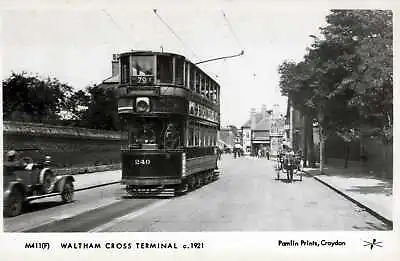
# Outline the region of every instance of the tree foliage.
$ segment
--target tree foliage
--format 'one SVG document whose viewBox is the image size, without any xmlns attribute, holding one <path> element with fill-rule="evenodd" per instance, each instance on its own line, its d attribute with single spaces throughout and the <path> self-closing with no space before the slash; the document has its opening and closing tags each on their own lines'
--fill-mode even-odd
<svg viewBox="0 0 400 261">
<path fill-rule="evenodd" d="M 41 79 L 37 76 L 29 76 L 26 72 L 20 73 L 12 73 L 11 76 L 2 82 L 3 86 L 3 120 L 14 120 L 40 122 L 47 122 L 57 120 L 60 118 L 59 113 L 67 107 L 67 97 L 72 91 L 72 87 L 54 78 Z"/>
<path fill-rule="evenodd" d="M 391 11 L 371 10 L 332 10 L 327 17 L 328 26 L 321 28 L 323 40 L 313 36 L 315 40 L 305 55 L 303 60 L 297 63 L 291 62 L 285 62 L 279 67 L 281 92 L 289 97 L 295 108 L 312 117 L 317 119 L 319 123 L 328 134 L 340 132 L 349 137 L 355 137 L 354 130 L 363 124 L 376 129 L 386 142 L 390 142 L 392 133 L 393 117 L 393 61 L 392 46 L 393 38 L 392 15 Z"/>
<path fill-rule="evenodd" d="M 23 121 L 64 125 L 109 130 L 118 130 L 117 101 L 114 89 L 108 89 L 99 87 L 95 85 L 88 87 L 84 90 L 73 91 L 72 87 L 54 78 L 41 79 L 37 76 L 28 75 L 27 73 L 12 73 L 11 76 L 3 81 L 3 120 Z"/>
<path fill-rule="evenodd" d="M 89 101 L 87 104 L 88 108 L 87 109 L 82 116 L 81 120 L 86 127 L 90 128 L 110 130 L 118 130 L 119 128 L 118 122 L 117 103 L 117 97 L 114 88 L 99 88 L 97 85 L 87 87 L 87 91 L 90 96 Z"/>
</svg>

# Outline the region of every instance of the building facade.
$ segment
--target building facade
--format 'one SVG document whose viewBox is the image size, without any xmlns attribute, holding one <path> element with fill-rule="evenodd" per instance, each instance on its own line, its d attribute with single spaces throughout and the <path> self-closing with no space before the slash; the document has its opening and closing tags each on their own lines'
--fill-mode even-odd
<svg viewBox="0 0 400 261">
<path fill-rule="evenodd" d="M 219 135 L 219 139 L 224 146 L 224 149 L 228 149 L 232 150 L 236 142 L 237 136 L 234 129 L 233 128 L 228 126 L 229 127 L 221 127 L 221 128 L 218 135 Z"/>
<path fill-rule="evenodd" d="M 242 126 L 242 145 L 246 155 L 250 155 L 255 156 L 260 154 L 264 156 L 267 151 L 272 155 L 276 155 L 280 148 L 285 136 L 285 119 L 279 112 L 279 108 L 276 104 L 272 110 L 267 109 L 266 105 L 262 105 L 261 110 L 258 112 L 252 107 L 249 120 Z"/>
</svg>

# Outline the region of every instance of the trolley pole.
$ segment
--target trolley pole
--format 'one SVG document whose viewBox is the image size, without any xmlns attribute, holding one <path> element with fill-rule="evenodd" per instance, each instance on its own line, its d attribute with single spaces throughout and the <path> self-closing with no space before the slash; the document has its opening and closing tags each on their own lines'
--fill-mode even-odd
<svg viewBox="0 0 400 261">
<path fill-rule="evenodd" d="M 197 65 L 198 64 L 214 61 L 224 59 L 232 58 L 244 55 L 244 50 L 243 50 L 239 53 L 234 55 L 221 57 L 210 59 L 194 63 Z"/>
</svg>

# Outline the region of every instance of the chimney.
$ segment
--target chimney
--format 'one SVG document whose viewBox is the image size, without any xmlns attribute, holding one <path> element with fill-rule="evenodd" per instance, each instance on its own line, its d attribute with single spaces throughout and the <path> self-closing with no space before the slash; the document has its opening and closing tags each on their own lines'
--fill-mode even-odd
<svg viewBox="0 0 400 261">
<path fill-rule="evenodd" d="M 112 77 L 116 76 L 120 74 L 120 68 L 119 59 L 119 55 L 117 54 L 113 54 L 112 65 Z"/>
<path fill-rule="evenodd" d="M 256 110 L 255 108 L 251 108 L 250 118 L 251 120 L 250 126 L 252 130 L 255 129 L 256 123 Z"/>
<path fill-rule="evenodd" d="M 273 111 L 274 110 L 267 110 L 266 113 L 266 117 L 269 121 L 270 120 L 272 119 Z"/>
<path fill-rule="evenodd" d="M 264 104 L 262 104 L 261 111 L 263 119 L 267 118 L 268 117 L 267 112 L 268 114 L 267 110 L 267 106 Z"/>
</svg>

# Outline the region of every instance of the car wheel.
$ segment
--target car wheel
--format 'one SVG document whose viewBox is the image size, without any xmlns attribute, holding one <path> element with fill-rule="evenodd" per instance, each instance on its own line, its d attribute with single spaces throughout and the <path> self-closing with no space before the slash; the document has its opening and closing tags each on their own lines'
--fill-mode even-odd
<svg viewBox="0 0 400 261">
<path fill-rule="evenodd" d="M 18 189 L 13 189 L 5 203 L 4 208 L 4 215 L 7 217 L 12 217 L 20 215 L 22 211 L 24 202 L 24 196 L 22 191 Z"/>
<path fill-rule="evenodd" d="M 74 187 L 72 182 L 70 181 L 66 181 L 63 188 L 61 195 L 62 201 L 65 203 L 71 202 L 73 200 L 74 192 Z"/>
</svg>

